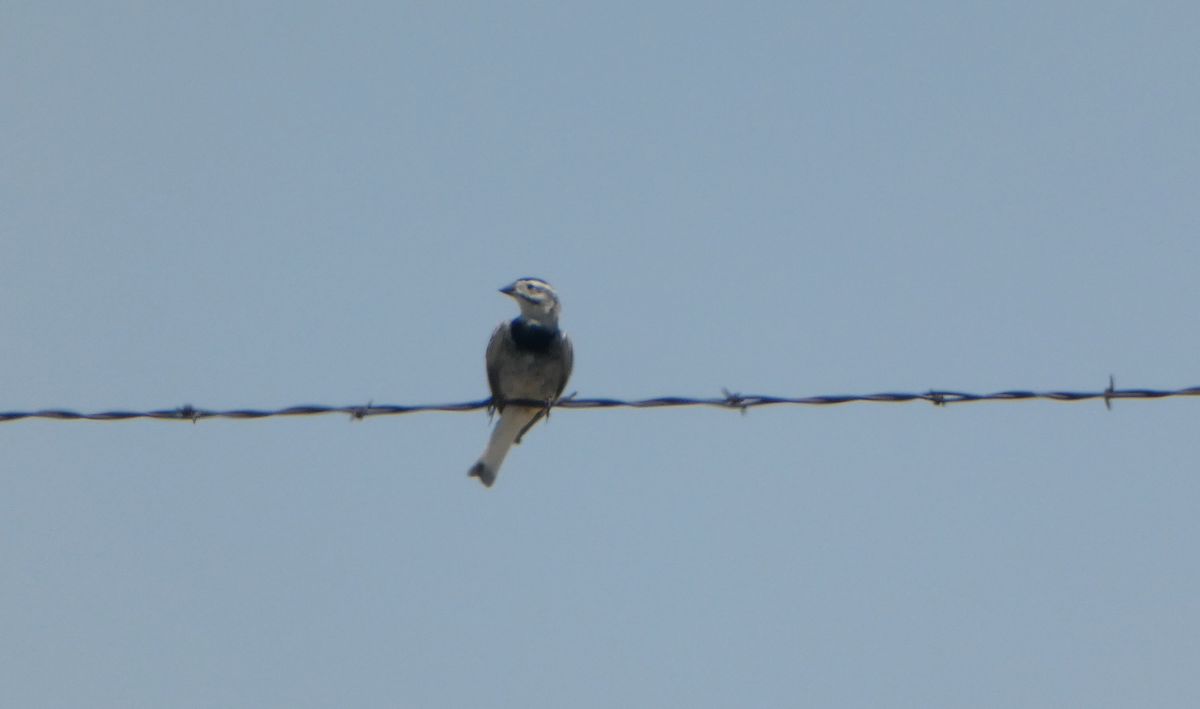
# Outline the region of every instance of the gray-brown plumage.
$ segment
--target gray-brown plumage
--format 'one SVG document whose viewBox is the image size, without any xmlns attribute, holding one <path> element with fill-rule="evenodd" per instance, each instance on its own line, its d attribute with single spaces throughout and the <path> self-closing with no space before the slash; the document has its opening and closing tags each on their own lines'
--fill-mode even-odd
<svg viewBox="0 0 1200 709">
<path fill-rule="evenodd" d="M 511 321 L 501 323 L 492 334 L 486 353 L 486 368 L 493 403 L 500 416 L 483 453 L 469 471 L 470 476 L 478 477 L 485 486 L 491 486 L 511 445 L 519 443 L 523 434 L 544 415 L 548 407 L 560 397 L 570 376 L 573 364 L 573 350 L 569 337 L 557 328 L 561 305 L 553 288 L 539 279 L 525 278 L 500 290 L 516 300 L 522 310 L 520 316 Z M 544 406 L 507 405 L 512 399 L 546 402 Z"/>
</svg>

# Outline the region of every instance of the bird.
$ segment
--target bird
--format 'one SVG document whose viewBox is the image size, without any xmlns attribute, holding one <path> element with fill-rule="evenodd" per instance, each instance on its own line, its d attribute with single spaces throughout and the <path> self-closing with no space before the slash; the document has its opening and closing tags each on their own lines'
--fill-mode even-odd
<svg viewBox="0 0 1200 709">
<path fill-rule="evenodd" d="M 514 299 L 520 308 L 520 315 L 512 320 L 503 322 L 494 330 L 487 347 L 485 361 L 492 407 L 500 416 L 480 457 L 468 472 L 468 477 L 477 477 L 485 487 L 491 487 L 511 446 L 520 443 L 523 436 L 558 400 L 565 388 L 573 367 L 573 348 L 570 338 L 557 327 L 562 305 L 556 292 L 546 281 L 535 278 L 522 278 L 499 290 Z M 545 402 L 543 406 L 507 405 L 512 400 Z"/>
</svg>

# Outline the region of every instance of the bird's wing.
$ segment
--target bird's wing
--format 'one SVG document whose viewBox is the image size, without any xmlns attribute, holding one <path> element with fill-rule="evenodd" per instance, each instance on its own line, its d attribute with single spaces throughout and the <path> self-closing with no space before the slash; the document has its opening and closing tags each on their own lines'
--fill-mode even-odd
<svg viewBox="0 0 1200 709">
<path fill-rule="evenodd" d="M 573 346 L 570 339 L 565 332 L 560 332 L 558 338 L 558 343 L 560 350 L 560 359 L 562 363 L 562 369 L 561 378 L 556 387 L 556 398 L 561 396 L 565 388 L 573 369 Z"/>
<path fill-rule="evenodd" d="M 486 369 L 493 406 L 502 411 L 503 407 L 504 397 L 500 389 L 501 356 L 504 349 L 506 340 L 511 340 L 510 323 L 506 321 L 498 325 L 490 338 L 485 357 Z"/>
</svg>

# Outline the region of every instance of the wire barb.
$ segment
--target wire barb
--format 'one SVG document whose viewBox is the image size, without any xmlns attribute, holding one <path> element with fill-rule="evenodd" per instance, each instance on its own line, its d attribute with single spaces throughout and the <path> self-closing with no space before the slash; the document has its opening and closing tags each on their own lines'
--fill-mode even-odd
<svg viewBox="0 0 1200 709">
<path fill-rule="evenodd" d="M 1067 402 L 1102 399 L 1109 410 L 1113 399 L 1158 399 L 1174 397 L 1200 397 L 1200 386 L 1175 390 L 1115 389 L 1115 377 L 1110 376 L 1109 386 L 1101 392 L 1034 391 L 1016 390 L 984 394 L 932 390 L 923 394 L 885 393 L 862 395 L 831 395 L 794 398 L 739 394 L 723 389 L 721 398 L 663 397 L 630 401 L 606 398 L 580 399 L 573 393 L 554 402 L 512 399 L 504 401 L 505 405 L 515 405 L 541 409 L 540 417 L 548 414 L 551 408 L 580 409 L 613 408 L 655 408 L 689 406 L 700 406 L 739 410 L 744 414 L 749 408 L 774 405 L 806 405 L 823 406 L 856 402 L 893 403 L 924 401 L 943 407 L 951 404 L 984 401 L 1011 401 L 1039 399 Z M 194 408 L 190 403 L 174 409 L 147 411 L 110 411 L 86 414 L 73 411 L 52 409 L 35 411 L 0 412 L 0 423 L 25 419 L 116 421 L 132 419 L 189 420 L 194 424 L 201 419 L 219 418 L 232 419 L 256 419 L 286 416 L 303 416 L 339 413 L 350 416 L 352 421 L 374 416 L 430 412 L 463 412 L 492 409 L 494 402 L 490 398 L 471 402 L 410 406 L 373 404 L 338 407 L 311 405 L 274 410 L 241 409 L 220 411 Z"/>
<path fill-rule="evenodd" d="M 354 409 L 351 413 L 351 422 L 363 420 L 366 416 L 370 415 L 373 404 L 373 400 L 372 398 L 365 407 L 359 407 Z"/>
<path fill-rule="evenodd" d="M 737 393 L 731 393 L 728 389 L 722 388 L 722 392 L 725 398 L 726 406 L 733 408 L 738 408 L 743 416 L 746 414 L 747 410 L 746 398 Z"/>
</svg>

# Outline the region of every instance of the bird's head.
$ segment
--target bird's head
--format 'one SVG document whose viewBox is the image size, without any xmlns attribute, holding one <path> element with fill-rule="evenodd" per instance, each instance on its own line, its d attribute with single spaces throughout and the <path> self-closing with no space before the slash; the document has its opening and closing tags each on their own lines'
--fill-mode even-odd
<svg viewBox="0 0 1200 709">
<path fill-rule="evenodd" d="M 556 328 L 561 306 L 556 292 L 547 282 L 534 278 L 522 278 L 503 288 L 499 291 L 515 299 L 520 307 L 522 319 L 550 328 Z"/>
</svg>

